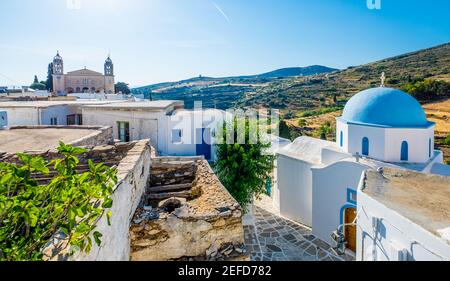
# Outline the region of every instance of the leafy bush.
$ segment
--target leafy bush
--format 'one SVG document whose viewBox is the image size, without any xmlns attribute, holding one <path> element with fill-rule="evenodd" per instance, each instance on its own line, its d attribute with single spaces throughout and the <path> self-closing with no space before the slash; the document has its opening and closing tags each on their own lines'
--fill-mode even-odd
<svg viewBox="0 0 450 281">
<path fill-rule="evenodd" d="M 71 245 L 71 251 L 79 250 L 89 252 L 92 246 L 91 233 L 95 242 L 100 246 L 102 234 L 94 230 L 96 220 L 102 216 L 105 210 L 111 208 L 113 202 L 110 197 L 113 188 L 117 181 L 116 170 L 101 164 L 95 164 L 89 160 L 89 171 L 81 174 L 76 171 L 79 160 L 76 155 L 84 153 L 84 149 L 66 145 L 61 142 L 57 151 L 64 157 L 48 162 L 41 157 L 34 157 L 24 154 L 18 154 L 19 159 L 23 162 L 23 166 L 7 163 L 0 163 L 0 261 L 43 260 L 42 249 L 51 237 L 59 231 L 66 235 L 68 243 L 67 247 Z M 50 171 L 49 167 L 53 167 L 56 174 L 48 184 L 41 185 L 32 177 L 38 174 L 49 175 Z M 108 224 L 111 212 L 107 210 Z"/>
<path fill-rule="evenodd" d="M 402 90 L 409 93 L 417 99 L 423 101 L 427 101 L 434 100 L 450 96 L 450 83 L 443 81 L 428 79 L 426 80 L 421 80 L 405 84 L 402 88 Z"/>
<path fill-rule="evenodd" d="M 448 135 L 443 142 L 445 145 L 450 145 L 450 135 Z"/>
<path fill-rule="evenodd" d="M 236 118 L 228 124 L 224 124 L 222 134 L 223 138 L 217 146 L 217 160 L 214 166 L 215 171 L 222 183 L 244 209 L 251 202 L 253 198 L 265 193 L 265 189 L 266 181 L 274 167 L 274 156 L 265 154 L 265 150 L 270 147 L 270 143 L 264 143 L 260 138 L 260 132 L 250 132 L 250 122 L 247 118 L 245 121 L 245 144 L 238 144 L 238 121 Z M 228 144 L 225 139 L 228 133 L 233 133 L 234 144 Z M 258 141 L 254 144 L 249 144 L 250 136 L 255 133 Z M 233 132 L 231 132 L 230 128 L 233 128 Z"/>
<path fill-rule="evenodd" d="M 305 111 L 299 114 L 299 117 L 303 118 L 308 117 L 317 116 L 341 110 L 344 108 L 341 106 L 334 106 L 332 107 L 327 107 L 321 108 L 317 110 L 313 110 Z"/>
</svg>

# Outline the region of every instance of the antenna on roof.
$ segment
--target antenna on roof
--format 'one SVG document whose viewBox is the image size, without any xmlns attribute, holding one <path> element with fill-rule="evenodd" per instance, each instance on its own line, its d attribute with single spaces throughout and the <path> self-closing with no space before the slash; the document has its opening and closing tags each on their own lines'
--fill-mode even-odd
<svg viewBox="0 0 450 281">
<path fill-rule="evenodd" d="M 382 72 L 381 79 L 381 83 L 380 87 L 385 87 L 385 81 L 386 79 L 385 72 Z"/>
</svg>

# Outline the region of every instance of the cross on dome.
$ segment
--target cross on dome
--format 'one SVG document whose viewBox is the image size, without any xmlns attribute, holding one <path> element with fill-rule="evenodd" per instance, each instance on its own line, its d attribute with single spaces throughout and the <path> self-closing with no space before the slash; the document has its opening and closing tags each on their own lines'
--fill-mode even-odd
<svg viewBox="0 0 450 281">
<path fill-rule="evenodd" d="M 385 87 L 385 81 L 386 79 L 385 72 L 382 72 L 382 74 L 380 78 L 381 79 L 381 83 L 380 87 Z"/>
</svg>

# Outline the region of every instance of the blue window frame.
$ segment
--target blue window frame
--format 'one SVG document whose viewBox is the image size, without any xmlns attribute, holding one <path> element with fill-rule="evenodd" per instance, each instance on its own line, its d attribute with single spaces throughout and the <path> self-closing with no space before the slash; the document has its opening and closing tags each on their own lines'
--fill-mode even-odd
<svg viewBox="0 0 450 281">
<path fill-rule="evenodd" d="M 343 147 L 343 131 L 340 131 L 340 146 Z"/>
<path fill-rule="evenodd" d="M 408 143 L 407 141 L 403 141 L 401 147 L 401 161 L 408 161 L 409 158 Z"/>
<path fill-rule="evenodd" d="M 366 137 L 364 137 L 362 141 L 362 155 L 367 156 L 369 156 L 369 139 Z"/>
</svg>

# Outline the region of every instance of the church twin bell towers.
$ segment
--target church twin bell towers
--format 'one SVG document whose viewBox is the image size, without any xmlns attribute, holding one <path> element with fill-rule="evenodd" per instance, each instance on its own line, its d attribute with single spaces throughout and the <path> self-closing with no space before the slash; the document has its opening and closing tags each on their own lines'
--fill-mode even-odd
<svg viewBox="0 0 450 281">
<path fill-rule="evenodd" d="M 104 64 L 104 74 L 84 68 L 84 69 L 72 71 L 64 75 L 64 67 L 63 60 L 58 51 L 53 60 L 53 91 L 56 95 L 61 96 L 74 93 L 96 93 L 115 94 L 114 65 L 109 55 Z"/>
</svg>

